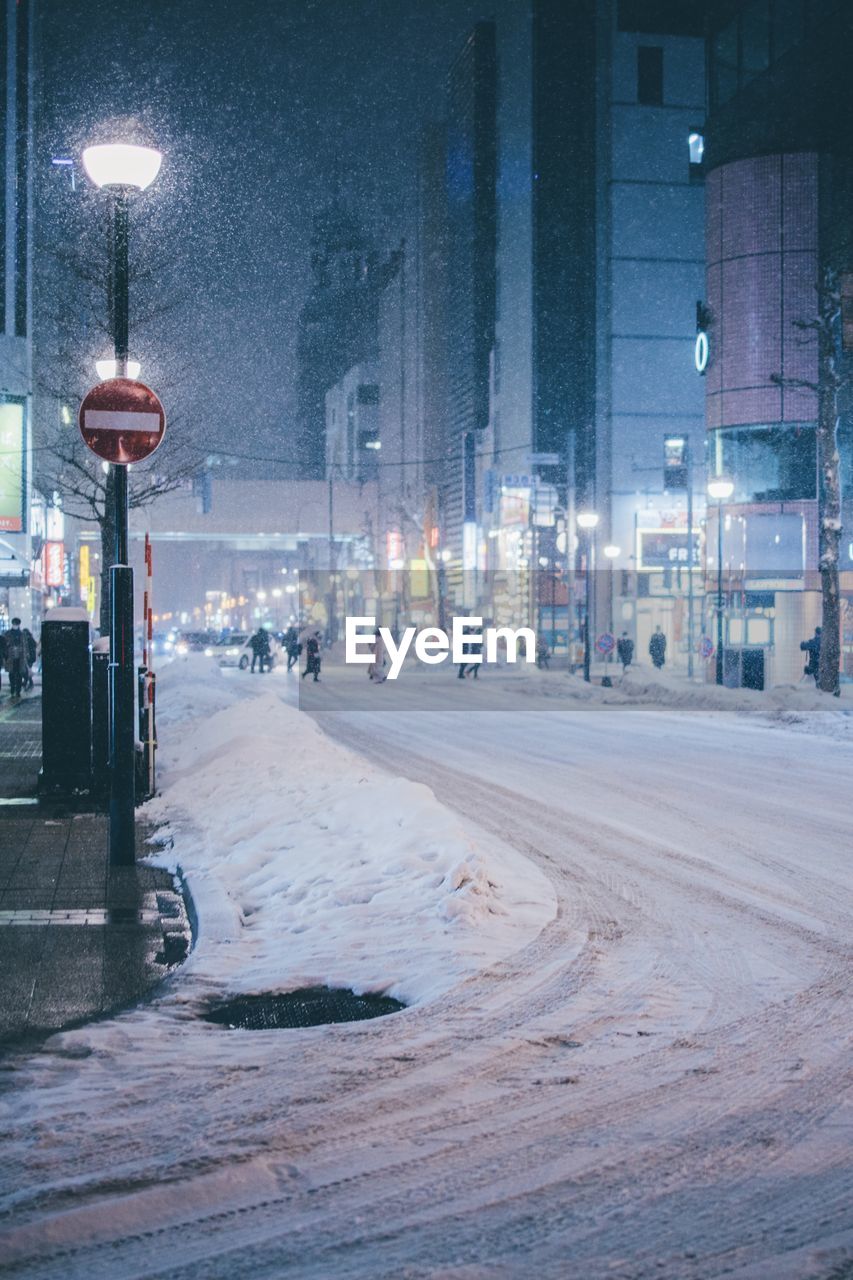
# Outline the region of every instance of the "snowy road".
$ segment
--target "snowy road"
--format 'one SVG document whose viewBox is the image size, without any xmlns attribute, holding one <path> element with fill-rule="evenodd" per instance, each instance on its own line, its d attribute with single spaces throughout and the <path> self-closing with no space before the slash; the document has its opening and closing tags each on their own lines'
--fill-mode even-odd
<svg viewBox="0 0 853 1280">
<path fill-rule="evenodd" d="M 373 1023 L 246 1037 L 240 1066 L 185 1059 L 179 1025 L 162 1034 L 155 1065 L 129 1033 L 124 1056 L 69 1049 L 18 1064 L 7 1079 L 6 1250 L 0 1238 L 0 1273 L 32 1277 L 309 1278 L 492 1280 L 628 1278 L 834 1280 L 853 1274 L 853 1109 L 850 1105 L 851 782 L 853 746 L 730 718 L 621 707 L 477 711 L 476 687 L 462 687 L 471 712 L 347 713 L 332 683 L 316 699 L 315 715 L 328 733 L 394 771 L 430 785 L 441 799 L 529 857 L 551 880 L 560 903 L 557 917 L 522 951 L 453 987 L 446 998 Z M 38 1126 L 27 1119 L 35 1090 L 41 1091 Z"/>
</svg>

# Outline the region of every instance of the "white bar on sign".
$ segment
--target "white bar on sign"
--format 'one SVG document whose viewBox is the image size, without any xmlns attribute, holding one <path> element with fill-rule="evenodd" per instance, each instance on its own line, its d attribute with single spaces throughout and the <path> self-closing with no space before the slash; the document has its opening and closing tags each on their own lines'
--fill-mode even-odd
<svg viewBox="0 0 853 1280">
<path fill-rule="evenodd" d="M 110 430 L 126 432 L 160 432 L 160 415 L 156 412 L 142 412 L 87 409 L 84 414 L 84 426 L 90 430 Z"/>
</svg>

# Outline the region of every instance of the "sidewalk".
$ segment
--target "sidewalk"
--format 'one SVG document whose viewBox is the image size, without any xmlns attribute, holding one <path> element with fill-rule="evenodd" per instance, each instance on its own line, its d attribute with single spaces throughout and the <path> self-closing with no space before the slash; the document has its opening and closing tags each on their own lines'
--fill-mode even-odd
<svg viewBox="0 0 853 1280">
<path fill-rule="evenodd" d="M 108 821 L 102 814 L 68 813 L 56 805 L 47 807 L 33 803 L 41 754 L 39 698 L 11 706 L 5 698 L 0 705 L 0 1011 L 0 1049 L 133 1004 L 159 983 L 185 956 L 190 943 L 190 929 L 183 900 L 168 872 L 144 866 L 110 870 L 108 863 Z"/>
<path fill-rule="evenodd" d="M 10 699 L 4 671 L 3 685 L 0 691 L 0 797 L 13 798 L 27 798 L 35 795 L 38 774 L 41 764 L 41 692 L 26 694 L 17 704 Z"/>
</svg>

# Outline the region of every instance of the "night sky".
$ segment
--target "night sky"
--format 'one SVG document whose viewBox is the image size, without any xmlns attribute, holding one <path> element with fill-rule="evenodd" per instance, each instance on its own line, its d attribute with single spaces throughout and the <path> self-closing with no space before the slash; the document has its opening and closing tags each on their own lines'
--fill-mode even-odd
<svg viewBox="0 0 853 1280">
<path fill-rule="evenodd" d="M 181 416 L 206 443 L 283 454 L 293 402 L 295 320 L 308 285 L 308 241 L 312 215 L 338 184 L 361 212 L 380 249 L 395 243 L 406 201 L 412 199 L 417 133 L 421 121 L 442 116 L 445 74 L 470 25 L 489 8 L 473 0 L 163 0 L 44 0 L 39 19 L 41 108 L 39 114 L 36 183 L 41 196 L 40 239 L 59 242 L 66 233 L 70 186 L 50 164 L 51 155 L 78 155 L 102 120 L 128 115 L 140 118 L 165 156 L 161 176 L 140 213 L 164 262 L 157 285 L 166 300 L 182 299 L 154 330 L 138 336 L 150 373 L 161 345 L 188 362 L 179 389 Z"/>
</svg>

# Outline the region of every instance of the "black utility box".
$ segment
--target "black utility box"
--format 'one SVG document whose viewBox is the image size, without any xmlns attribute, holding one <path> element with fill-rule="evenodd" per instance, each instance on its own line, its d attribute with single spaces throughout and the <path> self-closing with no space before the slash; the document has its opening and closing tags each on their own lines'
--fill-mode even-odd
<svg viewBox="0 0 853 1280">
<path fill-rule="evenodd" d="M 42 689 L 42 769 L 40 777 L 40 790 L 45 793 L 87 791 L 91 788 L 91 688 L 90 621 L 85 609 L 60 606 L 47 612 L 41 630 Z"/>
</svg>

